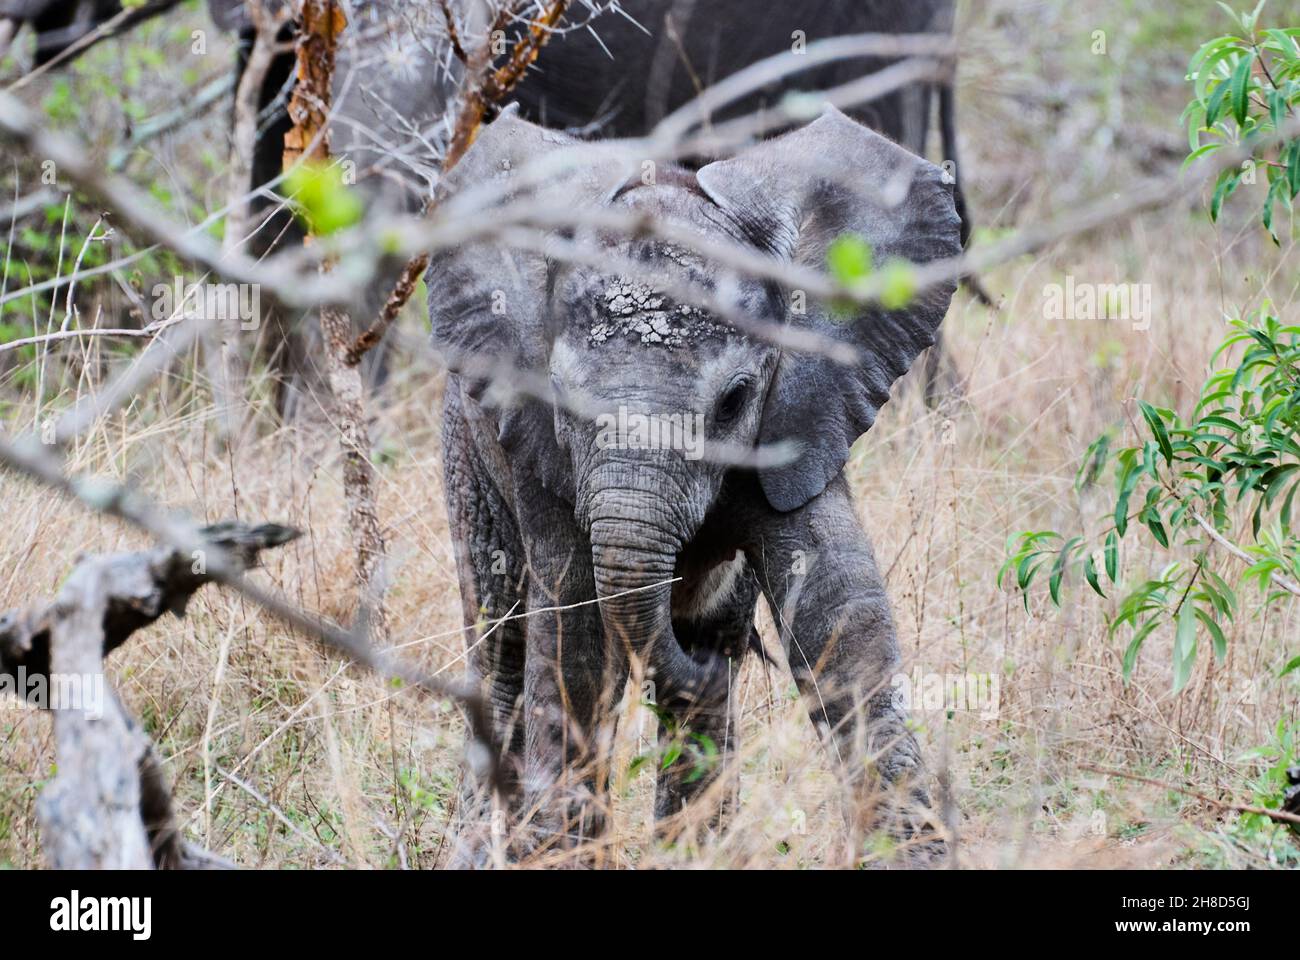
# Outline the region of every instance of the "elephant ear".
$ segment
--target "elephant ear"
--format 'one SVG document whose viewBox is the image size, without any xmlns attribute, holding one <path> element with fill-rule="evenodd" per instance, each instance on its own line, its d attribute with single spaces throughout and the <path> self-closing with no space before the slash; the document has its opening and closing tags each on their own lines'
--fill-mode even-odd
<svg viewBox="0 0 1300 960">
<path fill-rule="evenodd" d="M 432 341 L 452 371 L 462 375 L 474 400 L 480 399 L 488 386 L 496 386 L 491 399 L 504 405 L 498 414 L 499 438 L 516 463 L 529 464 L 544 485 L 564 491 L 564 472 L 556 467 L 551 409 L 535 402 L 520 402 L 518 391 L 537 397 L 548 389 L 547 302 L 549 266 L 546 257 L 534 248 L 517 248 L 491 237 L 435 251 L 426 273 Z M 450 219 L 492 218 L 513 202 L 568 208 L 605 203 L 626 178 L 629 166 L 619 151 L 585 143 L 518 118 L 516 105 L 510 105 L 480 136 L 441 183 L 438 216 Z M 492 196 L 482 204 L 475 201 L 485 193 Z"/>
<path fill-rule="evenodd" d="M 816 121 L 729 159 L 704 166 L 697 175 L 699 185 L 742 235 L 781 258 L 823 271 L 832 242 L 848 233 L 868 243 L 877 268 L 894 259 L 920 264 L 960 254 L 960 224 L 950 188 L 939 168 L 831 108 Z M 871 427 L 895 380 L 905 374 L 920 351 L 933 344 L 956 285 L 954 281 L 929 288 L 895 311 L 875 306 L 850 316 L 825 304 L 808 303 L 803 312 L 792 312 L 786 321 L 855 347 L 859 359 L 849 365 L 816 353 L 782 352 L 764 408 L 759 441 L 765 445 L 788 441 L 799 451 L 796 460 L 760 470 L 760 482 L 769 501 L 779 511 L 795 510 L 819 494 L 844 467 L 851 445 Z"/>
</svg>

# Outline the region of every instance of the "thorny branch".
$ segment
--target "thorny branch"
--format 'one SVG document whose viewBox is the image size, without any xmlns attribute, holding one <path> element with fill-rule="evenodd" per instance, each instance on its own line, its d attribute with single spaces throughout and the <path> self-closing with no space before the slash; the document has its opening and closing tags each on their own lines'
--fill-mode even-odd
<svg viewBox="0 0 1300 960">
<path fill-rule="evenodd" d="M 343 485 L 355 555 L 355 576 L 363 608 L 371 611 L 373 633 L 384 644 L 389 634 L 382 582 L 386 545 L 379 519 L 373 472 L 369 457 L 371 448 L 362 378 L 355 365 L 348 362 L 352 325 L 349 316 L 334 305 L 325 305 L 320 309 L 319 320 L 326 352 L 328 379 L 334 400 L 343 462 Z M 288 168 L 302 159 L 328 162 L 330 152 L 328 124 L 338 39 L 348 24 L 337 0 L 301 0 L 296 83 L 288 111 L 294 127 L 285 135 L 284 166 Z M 328 260 L 321 265 L 322 273 L 330 272 Z"/>
<path fill-rule="evenodd" d="M 490 54 L 490 34 L 473 58 L 468 58 L 462 48 L 451 11 L 444 0 L 442 6 L 453 49 L 468 68 L 459 96 L 462 105 L 456 121 L 455 133 L 442 163 L 442 174 L 451 170 L 473 143 L 491 107 L 499 105 L 524 77 L 527 70 L 536 59 L 569 6 L 570 0 L 553 0 L 538 19 L 530 23 L 527 34 L 514 45 L 507 63 L 499 68 L 492 69 Z M 387 331 L 411 296 L 429 263 L 429 252 L 421 252 L 408 261 L 374 324 L 353 342 L 346 355 L 348 364 L 355 366 L 366 352 L 382 341 Z M 507 20 L 511 6 L 507 3 L 498 15 L 494 29 L 501 29 Z"/>
</svg>

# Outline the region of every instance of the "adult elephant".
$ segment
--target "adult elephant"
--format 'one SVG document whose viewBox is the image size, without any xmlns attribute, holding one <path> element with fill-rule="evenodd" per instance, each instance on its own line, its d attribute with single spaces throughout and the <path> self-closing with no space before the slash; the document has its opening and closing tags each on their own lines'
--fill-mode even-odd
<svg viewBox="0 0 1300 960">
<path fill-rule="evenodd" d="M 756 16 L 750 0 L 622 0 L 619 11 L 605 11 L 584 28 L 557 34 L 514 94 L 529 120 L 588 138 L 642 135 L 705 88 L 760 59 L 816 40 L 857 33 L 901 34 L 951 31 L 954 0 L 794 0 L 768 5 Z M 357 0 L 350 5 L 355 21 L 341 47 L 332 147 L 353 161 L 371 205 L 404 212 L 418 208 L 438 178 L 438 157 L 422 133 L 439 123 L 458 77 L 455 59 L 434 56 L 424 38 L 442 30 L 442 15 L 433 4 L 413 7 L 398 0 Z M 69 45 L 122 30 L 140 19 L 174 6 L 177 0 L 153 0 L 123 9 L 119 0 L 0 0 L 0 47 L 17 26 L 29 22 L 37 33 L 37 62 L 60 55 Z M 916 153 L 924 156 L 937 98 L 941 156 L 950 175 L 958 169 L 952 84 L 950 80 L 910 86 L 850 109 L 851 116 Z M 288 120 L 283 110 L 293 69 L 292 55 L 282 55 L 267 69 L 260 105 L 273 115 L 262 127 L 253 166 L 253 187 L 279 175 Z M 772 105 L 791 91 L 827 89 L 888 65 L 887 58 L 850 58 L 788 75 L 728 108 L 716 120 Z M 316 386 L 314 325 L 291 323 L 284 332 L 282 409 Z M 240 32 L 246 50 L 253 34 L 247 6 L 239 0 L 207 0 L 215 25 Z M 258 254 L 273 242 L 297 242 L 293 224 L 284 216 L 273 217 L 252 240 Z M 452 4 L 464 31 L 472 35 L 491 19 L 480 0 L 460 0 Z M 382 305 L 395 272 L 389 270 L 365 294 L 361 314 Z M 970 228 L 960 176 L 953 190 L 965 245 Z M 941 364 L 937 348 L 931 351 L 925 379 L 930 393 L 939 385 Z M 281 0 L 263 0 L 267 10 L 280 6 Z"/>
<path fill-rule="evenodd" d="M 916 833 L 905 815 L 926 816 L 919 753 L 892 682 L 900 657 L 886 592 L 842 475 L 850 447 L 871 426 L 893 383 L 933 339 L 950 301 L 953 285 L 930 289 L 901 310 L 871 309 L 854 318 L 823 304 L 797 305 L 776 285 L 733 274 L 711 261 L 709 251 L 735 244 L 780 262 L 820 269 L 832 241 L 848 232 L 863 236 L 878 256 L 925 264 L 960 251 L 960 225 L 949 185 L 938 168 L 833 109 L 811 124 L 696 170 L 670 166 L 647 183 L 617 159 L 507 113 L 488 127 L 449 179 L 450 197 L 540 163 L 560 172 L 504 198 L 561 207 L 579 217 L 587 210 L 674 225 L 689 245 L 578 230 L 573 241 L 597 247 L 579 266 L 489 239 L 435 255 L 426 278 L 434 342 L 450 363 L 444 418 L 445 483 L 466 621 L 502 620 L 470 643 L 472 674 L 488 693 L 518 799 L 510 836 L 524 848 L 567 843 L 600 830 L 612 707 L 635 664 L 655 684 L 666 763 L 655 796 L 660 819 L 676 813 L 732 764 L 737 742 L 727 689 L 752 637 L 757 597 L 765 596 L 811 719 L 824 732 L 859 827 L 880 823 L 869 808 L 885 796 L 898 833 Z M 821 353 L 785 351 L 673 293 L 688 286 L 726 292 L 744 321 L 814 332 L 853 349 L 851 365 Z M 685 729 L 721 749 L 721 761 L 700 767 L 670 754 Z M 470 780 L 461 811 L 469 822 L 487 822 L 484 797 Z M 470 827 L 463 836 L 462 863 L 483 857 L 488 833 Z M 549 400 L 506 395 L 521 378 L 549 385 Z M 723 451 L 751 452 L 752 459 L 720 456 Z M 903 184 L 901 200 L 881 186 Z"/>
<path fill-rule="evenodd" d="M 953 28 L 954 0 L 801 0 L 765 5 L 759 13 L 751 0 L 625 0 L 620 6 L 627 16 L 606 12 L 591 29 L 557 35 L 517 94 L 525 116 L 539 124 L 584 136 L 629 137 L 647 134 L 664 117 L 696 97 L 700 91 L 759 60 L 820 40 L 862 33 L 901 34 L 948 33 Z M 851 116 L 917 154 L 925 156 L 934 97 L 938 100 L 942 156 L 951 175 L 957 170 L 953 88 L 950 80 L 906 87 L 875 100 L 847 108 Z M 729 106 L 714 121 L 774 106 L 790 92 L 829 89 L 887 67 L 891 59 L 863 57 L 838 60 L 784 76 Z M 969 234 L 960 180 L 954 186 L 955 203 L 963 221 L 963 243 Z"/>
</svg>

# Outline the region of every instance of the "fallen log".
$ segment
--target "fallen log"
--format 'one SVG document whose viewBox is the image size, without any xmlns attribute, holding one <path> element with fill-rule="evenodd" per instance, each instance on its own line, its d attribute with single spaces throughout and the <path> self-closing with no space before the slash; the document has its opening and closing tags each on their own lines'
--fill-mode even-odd
<svg viewBox="0 0 1300 960">
<path fill-rule="evenodd" d="M 53 713 L 58 772 L 41 795 L 37 811 L 49 864 L 58 869 L 183 869 L 226 868 L 233 865 L 184 841 L 174 821 L 171 793 L 154 746 L 103 679 L 103 658 L 136 631 L 170 611 L 181 617 L 191 596 L 211 579 L 207 549 L 184 552 L 163 546 L 150 550 L 84 558 L 78 563 L 53 602 L 0 616 L 0 672 L 12 692 Z M 202 528 L 203 539 L 222 555 L 210 566 L 240 572 L 256 565 L 260 551 L 294 540 L 298 531 L 271 523 L 254 526 L 231 522 Z"/>
<path fill-rule="evenodd" d="M 154 622 L 168 611 L 182 617 L 189 599 L 201 586 L 216 579 L 208 573 L 208 559 L 200 550 L 187 554 L 168 547 L 159 547 L 152 550 L 92 557 L 81 562 L 102 568 L 105 593 L 101 624 L 104 656 L 121 645 L 135 631 Z M 29 677 L 48 673 L 51 629 L 58 616 L 59 600 L 30 610 L 11 610 L 0 616 L 0 673 L 14 675 L 22 666 Z M 201 528 L 201 536 L 216 549 L 221 550 L 238 573 L 256 566 L 260 551 L 287 543 L 300 535 L 295 529 L 274 524 L 248 525 L 236 522 L 225 522 Z"/>
</svg>

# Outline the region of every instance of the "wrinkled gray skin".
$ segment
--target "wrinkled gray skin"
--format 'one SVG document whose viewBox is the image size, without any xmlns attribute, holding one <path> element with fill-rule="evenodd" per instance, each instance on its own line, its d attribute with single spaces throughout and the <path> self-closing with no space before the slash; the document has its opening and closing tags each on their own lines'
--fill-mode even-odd
<svg viewBox="0 0 1300 960">
<path fill-rule="evenodd" d="M 755 320 L 814 329 L 860 350 L 855 365 L 776 348 L 639 282 L 485 242 L 438 254 L 426 275 L 434 341 L 450 363 L 444 426 L 446 491 L 467 623 L 529 613 L 470 639 L 472 675 L 485 686 L 518 798 L 508 811 L 518 854 L 538 846 L 571 844 L 601 829 L 602 784 L 609 758 L 610 714 L 635 661 L 653 681 L 659 707 L 722 749 L 722 763 L 691 783 L 691 764 L 681 759 L 658 779 L 655 814 L 669 817 L 731 767 L 737 741 L 726 690 L 751 642 L 757 596 L 762 593 L 781 628 L 786 660 L 850 792 L 855 828 L 870 826 L 873 787 L 897 784 L 900 796 L 924 805 L 918 749 L 890 683 L 900 658 L 885 589 L 841 472 L 851 443 L 870 427 L 892 384 L 934 338 L 953 288 L 930 290 L 902 311 L 848 318 L 812 303 L 802 315 L 779 289 L 750 279 L 726 278 L 704 258 L 656 240 L 602 239 L 612 253 L 639 261 L 667 280 L 684 277 L 733 294 L 740 311 Z M 822 268 L 828 243 L 846 231 L 866 236 L 880 261 L 899 256 L 919 264 L 958 253 L 960 221 L 938 169 L 835 111 L 805 127 L 694 172 L 660 169 L 655 186 L 629 178 L 623 164 L 598 158 L 548 180 L 533 198 L 574 209 L 610 207 L 692 226 L 704 237 L 744 243 L 778 259 Z M 755 469 L 684 457 L 680 450 L 603 445 L 595 415 L 619 409 L 650 414 L 700 414 L 709 443 L 751 449 L 792 442 L 800 451 L 792 462 Z M 573 141 L 507 114 L 486 130 L 449 179 L 453 195 L 567 149 Z M 470 778 L 458 863 L 481 863 L 490 844 L 486 799 Z M 545 399 L 510 393 L 522 383 L 539 383 Z M 902 181 L 904 199 L 889 204 L 881 188 Z"/>
</svg>

